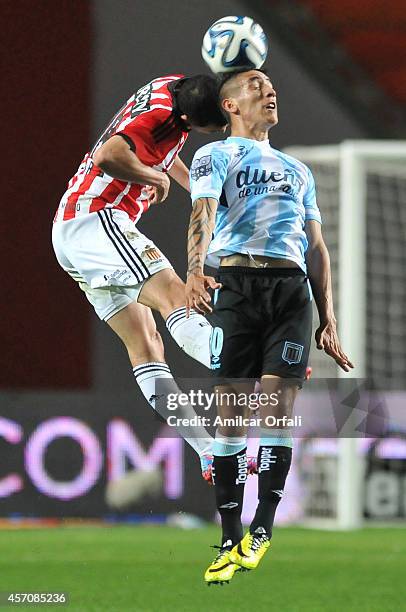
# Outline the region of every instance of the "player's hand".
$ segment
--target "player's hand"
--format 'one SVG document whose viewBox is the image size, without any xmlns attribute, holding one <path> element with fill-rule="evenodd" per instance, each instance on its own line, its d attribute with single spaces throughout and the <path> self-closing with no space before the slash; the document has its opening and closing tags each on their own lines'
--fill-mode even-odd
<svg viewBox="0 0 406 612">
<path fill-rule="evenodd" d="M 191 307 L 202 314 L 213 312 L 210 305 L 211 299 L 208 289 L 217 289 L 221 288 L 221 283 L 216 282 L 215 278 L 199 273 L 190 273 L 187 279 L 185 291 L 186 297 L 186 316 L 189 317 Z"/>
<path fill-rule="evenodd" d="M 341 348 L 340 342 L 338 337 L 335 320 L 330 320 L 320 325 L 315 334 L 315 339 L 318 350 L 324 350 L 326 354 L 333 358 L 336 362 L 344 371 L 349 372 L 354 366 Z"/>
<path fill-rule="evenodd" d="M 151 191 L 150 205 L 156 204 L 164 202 L 168 195 L 169 190 L 170 186 L 170 180 L 168 176 L 164 173 L 160 173 L 161 175 L 159 184 L 149 188 L 153 191 Z"/>
<path fill-rule="evenodd" d="M 155 203 L 156 193 L 156 187 L 148 185 L 147 185 L 143 188 L 141 196 L 149 200 L 150 204 Z"/>
</svg>

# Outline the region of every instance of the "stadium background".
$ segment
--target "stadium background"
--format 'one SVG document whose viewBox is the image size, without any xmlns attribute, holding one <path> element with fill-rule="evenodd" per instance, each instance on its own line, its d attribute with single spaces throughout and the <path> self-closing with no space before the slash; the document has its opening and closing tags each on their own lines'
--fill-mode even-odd
<svg viewBox="0 0 406 612">
<path fill-rule="evenodd" d="M 13 306 L 12 318 L 3 317 L 1 332 L 7 357 L 1 368 L 1 384 L 3 388 L 47 389 L 92 388 L 100 390 L 135 390 L 122 350 L 105 327 L 96 323 L 79 292 L 72 289 L 71 282 L 60 273 L 49 245 L 49 227 L 60 195 L 79 164 L 81 156 L 128 94 L 154 76 L 178 71 L 190 74 L 204 71 L 198 41 L 206 26 L 219 15 L 248 12 L 244 2 L 179 2 L 181 9 L 167 12 L 165 3 L 158 0 L 151 3 L 99 0 L 94 3 L 40 2 L 36 11 L 27 11 L 27 2 L 3 3 L 4 21 L 9 25 L 2 38 L 7 94 L 1 101 L 6 130 L 2 137 L 7 145 L 4 174 L 10 177 L 4 186 L 3 197 L 7 204 L 4 228 L 8 230 L 2 241 L 2 260 L 14 263 L 3 267 L 4 290 Z M 277 32 L 271 32 L 272 39 L 269 65 L 280 95 L 280 124 L 274 131 L 273 138 L 276 148 L 297 144 L 321 144 L 367 136 L 336 101 L 319 87 L 317 82 L 298 65 L 279 42 Z M 189 211 L 187 198 L 173 184 L 170 203 L 159 210 L 159 217 L 151 213 L 143 223 L 146 233 L 152 228 L 155 240 L 170 254 L 176 269 L 183 275 L 185 270 L 185 243 L 171 238 L 184 236 Z M 189 161 L 194 150 L 204 141 L 192 133 L 184 153 L 185 160 Z M 168 342 L 168 361 L 179 360 L 178 351 Z M 184 358 L 179 365 L 186 373 L 192 373 L 190 360 Z"/>
<path fill-rule="evenodd" d="M 166 446 L 161 441 L 162 428 L 136 388 L 124 349 L 106 326 L 97 320 L 73 282 L 58 268 L 50 244 L 50 226 L 59 198 L 85 152 L 125 98 L 153 77 L 176 72 L 191 74 L 205 71 L 200 55 L 200 40 L 207 26 L 222 15 L 245 14 L 257 17 L 271 37 L 271 51 L 267 65 L 278 91 L 280 124 L 271 132 L 273 146 L 336 144 L 348 139 L 370 138 L 370 127 L 337 91 L 334 71 L 327 80 L 299 59 L 296 47 L 288 44 L 294 30 L 278 28 L 280 16 L 273 21 L 272 3 L 225 0 L 154 2 L 98 0 L 91 2 L 41 0 L 32 11 L 29 0 L 3 1 L 0 6 L 3 29 L 0 45 L 0 56 L 4 85 L 0 108 L 3 119 L 3 220 L 1 228 L 2 291 L 0 393 L 0 516 L 21 524 L 21 517 L 93 517 L 162 520 L 165 513 L 189 512 L 210 520 L 213 516 L 212 492 L 201 482 L 197 460 L 173 437 Z M 188 198 L 173 182 L 169 199 L 159 210 L 153 208 L 141 223 L 142 230 L 157 242 L 183 278 L 186 270 L 185 239 L 190 208 Z M 107 479 L 129 467 L 146 467 L 154 448 L 156 463 L 170 455 L 173 462 L 164 469 L 164 490 L 143 498 L 123 515 L 117 515 L 103 502 Z M 167 359 L 178 379 L 203 376 L 202 368 L 181 354 L 159 323 L 165 341 Z M 182 155 L 186 164 L 204 140 L 192 133 Z M 300 494 L 285 511 L 286 521 L 300 517 Z M 401 102 L 406 79 L 398 72 L 395 106 Z M 405 26 L 397 1 L 388 4 L 399 13 L 398 34 Z M 318 14 L 323 3 L 306 1 Z M 368 2 L 363 1 L 364 19 L 369 14 Z M 85 470 L 86 479 L 75 480 Z"/>
<path fill-rule="evenodd" d="M 93 425 L 104 451 L 107 424 L 121 412 L 148 446 L 156 422 L 134 383 L 124 349 L 107 327 L 96 319 L 74 283 L 58 269 L 49 241 L 50 224 L 59 198 L 82 156 L 120 104 L 137 87 L 158 75 L 176 72 L 191 74 L 205 70 L 197 43 L 208 24 L 222 14 L 251 14 L 261 20 L 271 37 L 271 52 L 267 65 L 278 89 L 280 122 L 272 132 L 272 142 L 278 149 L 293 145 L 327 144 L 368 137 L 368 133 L 337 95 L 300 63 L 285 40 L 289 33 L 275 27 L 267 3 L 221 2 L 179 2 L 178 10 L 168 11 L 160 0 L 148 3 L 100 0 L 94 3 L 40 2 L 36 11 L 27 11 L 27 2 L 1 4 L 7 28 L 3 36 L 3 65 L 8 91 L 0 103 L 6 120 L 3 135 L 7 148 L 4 164 L 3 200 L 6 204 L 1 245 L 3 266 L 3 292 L 7 314 L 1 318 L 2 362 L 0 373 L 2 414 L 22 424 L 23 430 L 13 443 L 0 441 L 9 466 L 22 461 L 24 443 L 46 416 L 68 415 Z M 186 273 L 185 238 L 190 207 L 187 196 L 173 183 L 170 198 L 159 210 L 152 209 L 141 222 L 142 229 L 168 254 L 181 277 Z M 73 478 L 82 460 L 77 441 L 61 439 L 53 441 L 54 455 L 60 457 L 60 467 L 46 457 L 55 478 Z M 158 321 L 165 341 L 167 358 L 178 378 L 204 376 L 203 369 L 181 353 Z M 28 511 L 24 501 L 29 489 L 35 498 L 31 477 L 23 477 L 25 493 L 14 493 L 1 501 L 0 513 Z M 43 506 L 46 514 L 100 514 L 91 503 L 56 508 L 50 500 Z M 205 141 L 193 133 L 182 154 L 187 164 L 198 146 Z M 191 494 L 200 484 L 197 479 L 197 463 L 188 457 Z M 104 462 L 96 481 L 102 491 L 107 468 Z M 187 495 L 186 508 L 193 511 L 194 494 Z M 69 470 L 63 459 L 68 451 L 72 459 Z M 203 514 L 208 515 L 212 504 L 209 499 Z M 398 85 L 397 97 L 403 95 Z"/>
</svg>

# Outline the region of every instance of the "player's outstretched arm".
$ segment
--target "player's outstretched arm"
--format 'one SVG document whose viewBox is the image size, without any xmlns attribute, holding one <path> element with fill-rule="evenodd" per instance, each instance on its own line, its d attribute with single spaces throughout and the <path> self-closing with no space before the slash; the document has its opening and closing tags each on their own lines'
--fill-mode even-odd
<svg viewBox="0 0 406 612">
<path fill-rule="evenodd" d="M 177 155 L 173 164 L 168 173 L 174 180 L 186 190 L 190 193 L 189 171 L 187 167 Z"/>
<path fill-rule="evenodd" d="M 330 260 L 328 251 L 323 239 L 321 229 L 321 225 L 317 221 L 311 220 L 305 222 L 305 229 L 309 245 L 306 255 L 306 262 L 308 271 L 308 275 L 319 314 L 320 325 L 315 334 L 317 348 L 324 351 L 335 360 L 342 369 L 347 372 L 354 366 L 341 348 L 337 332 L 337 324 L 334 312 L 332 292 Z"/>
<path fill-rule="evenodd" d="M 143 164 L 132 150 L 126 140 L 119 135 L 115 135 L 108 140 L 94 153 L 93 158 L 94 163 L 105 172 L 114 178 L 128 182 L 134 182 L 143 185 L 149 185 L 155 187 L 155 195 L 154 200 L 150 203 L 156 203 L 163 202 L 167 197 L 170 185 L 170 181 L 167 175 L 150 167 Z"/>
<path fill-rule="evenodd" d="M 214 228 L 218 201 L 213 198 L 202 197 L 195 200 L 193 206 L 188 233 L 188 268 L 186 288 L 186 302 L 187 314 L 193 308 L 203 313 L 212 311 L 210 304 L 211 298 L 208 292 L 208 288 L 216 289 L 221 287 L 221 284 L 217 283 L 213 277 L 204 275 L 204 263 Z"/>
</svg>

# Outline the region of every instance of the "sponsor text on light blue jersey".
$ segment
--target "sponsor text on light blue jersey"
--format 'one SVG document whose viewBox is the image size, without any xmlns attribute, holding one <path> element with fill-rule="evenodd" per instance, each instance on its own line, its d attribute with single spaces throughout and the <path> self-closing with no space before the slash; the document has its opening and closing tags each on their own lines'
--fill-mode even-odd
<svg viewBox="0 0 406 612">
<path fill-rule="evenodd" d="M 273 148 L 268 140 L 260 141 L 239 137 L 230 137 L 225 140 L 210 143 L 200 148 L 195 154 L 190 171 L 190 180 L 192 201 L 202 197 L 215 198 L 219 203 L 213 237 L 207 255 L 207 264 L 215 267 L 219 265 L 220 257 L 236 253 L 266 256 L 293 261 L 306 272 L 305 255 L 308 245 L 304 227 L 306 220 L 315 220 L 321 223 L 320 212 L 317 205 L 314 180 L 310 169 L 300 161 Z"/>
</svg>

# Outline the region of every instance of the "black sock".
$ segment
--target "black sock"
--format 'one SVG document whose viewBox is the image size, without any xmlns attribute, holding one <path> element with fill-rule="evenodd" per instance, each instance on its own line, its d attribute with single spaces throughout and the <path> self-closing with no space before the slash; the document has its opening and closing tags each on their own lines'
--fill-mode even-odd
<svg viewBox="0 0 406 612">
<path fill-rule="evenodd" d="M 221 518 L 222 530 L 222 545 L 232 546 L 241 540 L 243 535 L 241 516 L 243 501 L 244 487 L 247 476 L 247 464 L 246 449 L 243 450 L 233 455 L 223 456 L 214 456 L 214 480 L 216 501 L 216 505 Z"/>
<path fill-rule="evenodd" d="M 290 468 L 292 455 L 292 448 L 285 446 L 260 446 L 258 453 L 258 499 L 259 501 L 255 516 L 250 526 L 250 533 L 258 533 L 267 535 L 271 538 L 275 514 L 278 505 L 282 497 L 285 481 Z"/>
</svg>

